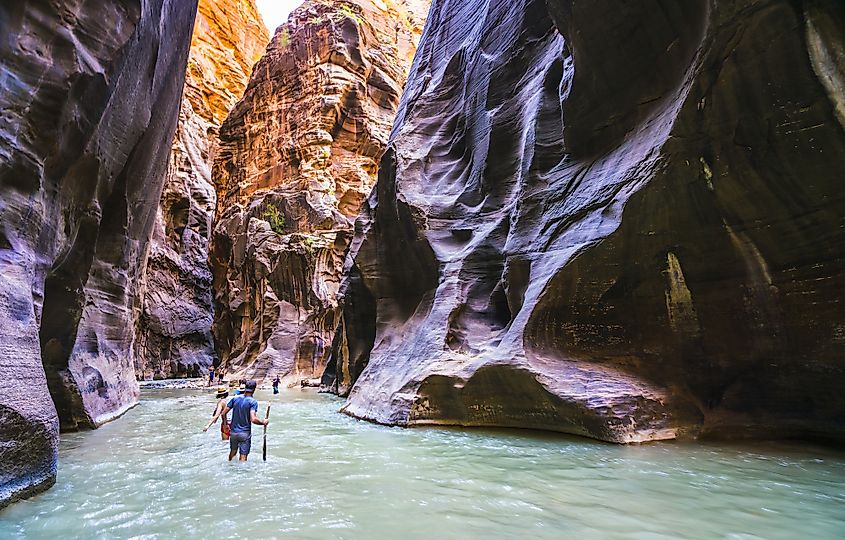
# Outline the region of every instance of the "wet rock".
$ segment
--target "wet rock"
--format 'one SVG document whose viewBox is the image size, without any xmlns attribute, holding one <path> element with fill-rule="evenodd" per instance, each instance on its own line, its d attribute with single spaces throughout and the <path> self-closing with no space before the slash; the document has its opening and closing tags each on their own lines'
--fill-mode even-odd
<svg viewBox="0 0 845 540">
<path fill-rule="evenodd" d="M 284 377 L 286 384 L 299 384 L 301 379 L 319 378 L 323 373 L 339 313 L 337 294 L 344 257 L 352 235 L 352 220 L 375 181 L 378 162 L 384 150 L 405 79 L 424 20 L 427 3 L 419 0 L 397 2 L 365 1 L 308 2 L 293 12 L 288 23 L 278 28 L 266 54 L 256 66 L 245 94 L 220 129 L 220 145 L 213 171 L 219 202 L 211 255 L 216 305 L 214 332 L 221 361 L 233 378 Z"/>
<path fill-rule="evenodd" d="M 196 3 L 189 0 L 152 0 L 144 2 L 53 2 L 33 1 L 0 3 L 0 85 L 0 331 L 0 505 L 50 486 L 55 480 L 59 422 L 64 429 L 97 426 L 117 416 L 135 403 L 139 392 L 132 366 L 135 310 L 139 301 L 138 286 L 178 111 Z"/>
<path fill-rule="evenodd" d="M 844 340 L 845 200 L 839 185 L 845 163 L 842 104 L 845 7 L 834 1 L 612 1 L 522 0 L 516 2 L 435 0 L 406 89 L 376 189 L 362 211 L 340 289 L 345 307 L 324 382 L 348 395 L 347 414 L 384 423 L 519 426 L 564 431 L 619 443 L 697 435 L 845 438 Z"/>
<path fill-rule="evenodd" d="M 252 65 L 261 57 L 269 37 L 252 0 L 201 0 L 194 30 L 180 117 L 164 188 L 155 222 L 145 278 L 145 293 L 138 327 L 136 369 L 139 378 L 199 377 L 216 359 L 211 330 L 213 315 L 212 277 L 208 265 L 208 252 L 216 195 L 211 179 L 211 166 L 216 148 L 217 130 L 228 112 L 244 91 Z"/>
</svg>

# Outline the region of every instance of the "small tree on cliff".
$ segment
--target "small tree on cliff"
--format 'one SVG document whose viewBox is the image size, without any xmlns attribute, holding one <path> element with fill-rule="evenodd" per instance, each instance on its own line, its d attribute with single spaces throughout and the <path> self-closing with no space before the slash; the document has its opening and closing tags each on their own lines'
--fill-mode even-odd
<svg viewBox="0 0 845 540">
<path fill-rule="evenodd" d="M 286 222 L 284 216 L 278 208 L 272 203 L 267 203 L 265 211 L 262 215 L 263 219 L 268 222 L 272 231 L 279 235 L 284 235 Z"/>
</svg>

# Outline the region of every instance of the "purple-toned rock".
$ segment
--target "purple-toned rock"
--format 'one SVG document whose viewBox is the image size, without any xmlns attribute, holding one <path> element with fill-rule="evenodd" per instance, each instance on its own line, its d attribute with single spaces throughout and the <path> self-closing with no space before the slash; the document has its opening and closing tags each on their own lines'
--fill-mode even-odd
<svg viewBox="0 0 845 540">
<path fill-rule="evenodd" d="M 429 423 L 529 427 L 579 434 L 620 443 L 699 435 L 845 438 L 845 198 L 840 184 L 845 167 L 845 7 L 839 1 L 714 1 L 434 0 L 376 187 L 357 225 L 340 292 L 345 308 L 324 381 L 349 398 L 343 410 L 360 418 L 401 425 Z"/>
<path fill-rule="evenodd" d="M 139 283 L 178 113 L 196 2 L 191 0 L 56 2 L 33 0 L 0 4 L 0 280 L 0 506 L 50 486 L 55 480 L 59 423 L 65 429 L 96 426 L 118 416 L 137 401 L 138 392 L 132 358 Z"/>
</svg>

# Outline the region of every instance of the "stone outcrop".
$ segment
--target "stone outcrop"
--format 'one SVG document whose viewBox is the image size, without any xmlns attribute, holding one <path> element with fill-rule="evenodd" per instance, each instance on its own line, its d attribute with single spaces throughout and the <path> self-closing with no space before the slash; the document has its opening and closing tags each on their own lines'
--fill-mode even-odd
<svg viewBox="0 0 845 540">
<path fill-rule="evenodd" d="M 172 150 L 164 189 L 155 222 L 145 278 L 145 293 L 138 327 L 136 371 L 141 379 L 198 376 L 206 371 L 216 357 L 211 331 L 213 316 L 213 301 L 211 272 L 208 267 L 208 248 L 217 196 L 211 181 L 211 168 L 219 125 L 245 89 L 252 66 L 261 56 L 270 38 L 252 0 L 200 0 L 192 41 L 180 118 Z"/>
<path fill-rule="evenodd" d="M 349 398 L 343 410 L 353 416 L 390 424 L 443 424 L 511 426 L 557 430 L 619 443 L 689 436 L 781 436 L 845 438 L 845 234 L 842 174 L 845 169 L 845 7 L 839 1 L 591 0 L 434 0 L 375 190 L 357 225 L 341 291 L 345 306 L 325 381 Z"/>
<path fill-rule="evenodd" d="M 256 7 L 255 0 L 200 0 L 192 41 L 185 91 L 185 95 L 197 115 L 218 127 L 225 120 L 233 106 L 241 97 L 248 83 L 253 66 L 262 56 L 269 41 L 270 36 Z"/>
<path fill-rule="evenodd" d="M 51 485 L 55 478 L 59 423 L 65 429 L 98 425 L 115 417 L 137 402 L 138 389 L 132 365 L 134 318 L 143 263 L 176 122 L 196 4 L 187 0 L 151 0 L 140 3 L 114 2 L 50 2 L 33 0 L 0 4 L 0 71 L 3 75 L 0 100 L 0 351 L 0 505 Z"/>
<path fill-rule="evenodd" d="M 220 130 L 220 147 L 212 170 L 219 199 L 211 256 L 216 303 L 214 331 L 220 360 L 232 377 L 266 378 L 278 375 L 294 383 L 322 375 L 339 315 L 337 293 L 345 253 L 351 239 L 352 221 L 375 181 L 377 166 L 385 148 L 406 75 L 424 22 L 428 3 L 418 0 L 363 0 L 359 1 L 309 1 L 292 13 L 288 23 L 278 28 L 266 54 L 256 66 L 243 99 L 237 104 Z"/>
</svg>

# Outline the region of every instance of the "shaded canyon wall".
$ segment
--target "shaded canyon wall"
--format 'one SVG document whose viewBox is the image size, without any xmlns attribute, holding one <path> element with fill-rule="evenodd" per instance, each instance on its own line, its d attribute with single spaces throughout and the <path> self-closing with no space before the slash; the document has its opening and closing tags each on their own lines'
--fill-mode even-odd
<svg viewBox="0 0 845 540">
<path fill-rule="evenodd" d="M 421 0 L 305 2 L 276 32 L 266 54 L 256 66 L 244 96 L 220 129 L 220 146 L 212 171 L 219 199 L 211 256 L 216 306 L 214 331 L 221 362 L 231 377 L 265 378 L 278 375 L 291 384 L 322 375 L 339 315 L 337 295 L 344 256 L 352 236 L 352 222 L 375 181 L 378 162 L 384 152 L 405 79 L 421 33 L 428 4 Z"/>
<path fill-rule="evenodd" d="M 156 216 L 145 278 L 142 312 L 138 322 L 136 368 L 139 379 L 197 376 L 207 371 L 216 358 L 211 330 L 213 318 L 212 278 L 208 263 L 208 249 L 217 197 L 211 179 L 211 167 L 217 144 L 217 130 L 246 87 L 253 64 L 260 58 L 270 38 L 253 0 L 200 0 L 194 29 L 178 126 L 171 153 L 164 189 Z"/>
<path fill-rule="evenodd" d="M 390 424 L 453 424 L 543 428 L 623 443 L 699 435 L 845 438 L 845 193 L 840 186 L 845 168 L 845 5 L 836 1 L 712 1 L 434 0 L 376 186 L 358 221 L 340 292 L 345 305 L 324 381 L 349 398 L 343 410 L 353 416 Z"/>
<path fill-rule="evenodd" d="M 55 480 L 59 428 L 94 427 L 119 415 L 137 401 L 138 390 L 133 368 L 134 323 L 139 301 L 138 287 L 178 114 L 196 2 L 189 0 L 57 2 L 35 1 L 0 3 L 0 278 L 0 505 L 50 486 Z"/>
</svg>

